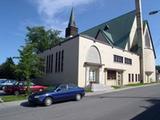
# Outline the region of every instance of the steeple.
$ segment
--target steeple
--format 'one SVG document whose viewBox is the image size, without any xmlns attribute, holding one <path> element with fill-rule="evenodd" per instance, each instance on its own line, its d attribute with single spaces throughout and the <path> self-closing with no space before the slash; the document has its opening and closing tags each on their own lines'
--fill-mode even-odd
<svg viewBox="0 0 160 120">
<path fill-rule="evenodd" d="M 76 27 L 75 18 L 74 13 L 74 9 L 72 8 L 69 21 L 68 27 L 71 26 Z"/>
<path fill-rule="evenodd" d="M 68 26 L 66 29 L 66 32 L 65 37 L 67 38 L 68 37 L 72 37 L 78 34 L 78 28 L 76 26 L 75 18 L 74 13 L 74 9 L 72 8 L 69 21 Z"/>
</svg>

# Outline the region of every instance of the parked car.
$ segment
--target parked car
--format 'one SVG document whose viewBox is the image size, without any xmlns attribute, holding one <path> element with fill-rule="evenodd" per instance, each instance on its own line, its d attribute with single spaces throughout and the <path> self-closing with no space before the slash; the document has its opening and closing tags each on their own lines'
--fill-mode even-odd
<svg viewBox="0 0 160 120">
<path fill-rule="evenodd" d="M 6 80 L 7 79 L 0 79 L 0 89 L 2 89 L 2 86 L 3 84 Z"/>
<path fill-rule="evenodd" d="M 62 84 L 52 89 L 47 91 L 47 90 L 42 92 L 38 92 L 33 94 L 28 97 L 28 101 L 30 104 L 34 104 L 39 105 L 39 104 L 43 105 L 48 106 L 55 102 L 70 100 L 75 100 L 79 101 L 85 94 L 84 88 L 81 88 L 72 84 Z"/>
<path fill-rule="evenodd" d="M 23 81 L 19 81 L 21 82 L 18 82 L 11 86 L 7 86 L 4 88 L 4 92 L 8 94 L 13 94 L 18 95 L 26 92 L 27 90 L 27 82 Z M 40 85 L 36 85 L 33 83 L 31 81 L 29 86 L 32 93 L 33 92 L 37 92 L 42 91 L 48 87 Z"/>
<path fill-rule="evenodd" d="M 17 81 L 15 80 L 5 80 L 1 83 L 0 84 L 0 90 L 3 90 L 6 86 L 10 86 L 15 84 Z"/>
</svg>

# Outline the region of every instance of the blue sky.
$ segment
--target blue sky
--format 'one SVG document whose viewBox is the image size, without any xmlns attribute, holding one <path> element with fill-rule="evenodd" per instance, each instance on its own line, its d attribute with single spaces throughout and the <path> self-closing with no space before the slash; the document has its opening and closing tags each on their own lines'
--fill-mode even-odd
<svg viewBox="0 0 160 120">
<path fill-rule="evenodd" d="M 135 0 L 1 0 L 0 3 L 0 64 L 4 62 L 7 57 L 11 57 L 18 56 L 18 50 L 25 42 L 26 26 L 46 26 L 47 28 L 51 28 L 61 30 L 63 35 L 68 22 L 70 11 L 72 6 L 74 6 L 77 26 L 79 27 L 79 32 L 83 31 L 89 28 L 116 17 L 135 9 Z M 149 16 L 147 12 L 154 10 L 160 10 L 160 1 L 156 0 L 142 0 L 143 10 L 143 18 L 149 21 L 151 31 L 154 43 L 157 56 L 156 64 L 160 64 L 160 27 L 159 23 L 160 19 L 160 13 L 153 16 Z"/>
</svg>

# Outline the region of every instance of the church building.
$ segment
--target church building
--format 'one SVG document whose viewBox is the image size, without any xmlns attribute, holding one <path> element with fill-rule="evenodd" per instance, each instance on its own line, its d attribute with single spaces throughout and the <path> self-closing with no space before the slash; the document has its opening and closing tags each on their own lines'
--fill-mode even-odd
<svg viewBox="0 0 160 120">
<path fill-rule="evenodd" d="M 152 38 L 148 22 L 143 19 L 142 15 L 141 0 L 135 0 L 136 6 L 136 10 L 134 10 L 104 23 L 98 25 L 83 32 L 78 33 L 78 27 L 75 20 L 74 14 L 74 10 L 72 9 L 70 17 L 68 26 L 66 29 L 65 40 L 56 46 L 43 52 L 39 55 L 45 60 L 45 74 L 41 81 L 41 82 L 45 83 L 54 84 L 69 83 L 73 83 L 81 87 L 85 87 L 90 85 L 92 83 L 102 86 L 121 86 L 129 84 L 134 84 L 142 82 L 145 83 L 156 82 L 155 67 L 155 60 L 156 56 L 155 52 Z"/>
</svg>

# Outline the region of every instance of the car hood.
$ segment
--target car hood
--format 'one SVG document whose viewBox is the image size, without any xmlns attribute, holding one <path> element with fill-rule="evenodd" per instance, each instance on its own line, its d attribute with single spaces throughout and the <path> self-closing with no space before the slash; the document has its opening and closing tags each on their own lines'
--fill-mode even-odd
<svg viewBox="0 0 160 120">
<path fill-rule="evenodd" d="M 34 96 L 39 95 L 50 94 L 51 92 L 55 92 L 53 91 L 44 90 L 44 91 L 34 93 L 34 94 L 31 95 Z"/>
</svg>

